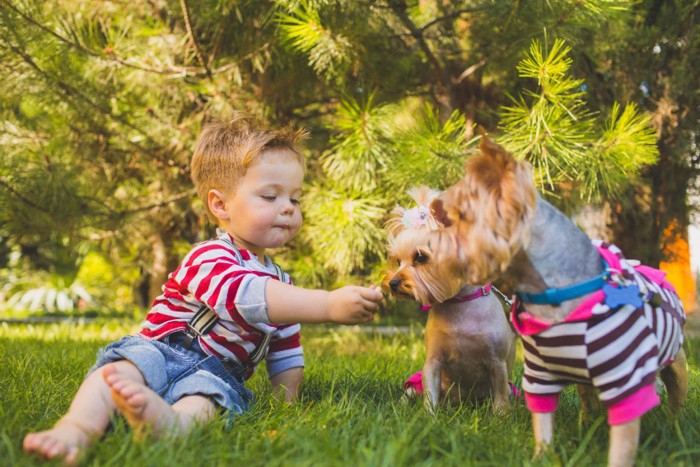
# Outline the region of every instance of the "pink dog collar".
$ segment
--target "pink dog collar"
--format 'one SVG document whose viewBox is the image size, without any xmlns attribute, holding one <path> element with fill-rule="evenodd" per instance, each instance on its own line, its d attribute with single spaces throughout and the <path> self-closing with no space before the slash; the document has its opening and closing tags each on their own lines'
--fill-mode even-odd
<svg viewBox="0 0 700 467">
<path fill-rule="evenodd" d="M 457 298 L 453 297 L 443 303 L 460 303 L 470 301 L 489 294 L 492 288 L 492 283 L 489 283 L 473 293 L 462 297 Z M 427 311 L 431 309 L 432 305 L 421 305 L 421 311 Z"/>
</svg>

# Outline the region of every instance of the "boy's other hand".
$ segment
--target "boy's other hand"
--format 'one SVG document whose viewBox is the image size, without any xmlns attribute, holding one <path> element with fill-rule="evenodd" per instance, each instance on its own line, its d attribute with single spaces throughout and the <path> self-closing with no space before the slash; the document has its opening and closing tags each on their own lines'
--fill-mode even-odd
<svg viewBox="0 0 700 467">
<path fill-rule="evenodd" d="M 383 293 L 372 284 L 370 287 L 350 286 L 346 286 L 335 290 L 329 293 L 329 316 L 331 321 L 342 324 L 357 324 L 372 321 L 374 317 L 374 314 L 383 298 Z"/>
</svg>

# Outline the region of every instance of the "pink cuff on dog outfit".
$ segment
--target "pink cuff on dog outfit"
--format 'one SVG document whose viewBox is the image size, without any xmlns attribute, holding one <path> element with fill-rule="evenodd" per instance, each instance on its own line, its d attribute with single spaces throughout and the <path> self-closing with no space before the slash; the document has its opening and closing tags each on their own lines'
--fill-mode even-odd
<svg viewBox="0 0 700 467">
<path fill-rule="evenodd" d="M 641 416 L 653 408 L 660 404 L 660 400 L 655 388 L 654 384 L 643 387 L 638 391 L 632 395 L 627 397 L 621 401 L 608 407 L 608 425 L 620 425 L 631 421 Z"/>
<path fill-rule="evenodd" d="M 553 412 L 557 409 L 559 397 L 559 394 L 542 395 L 527 393 L 526 391 L 525 396 L 526 404 L 529 411 L 535 413 L 546 413 Z"/>
<path fill-rule="evenodd" d="M 659 396 L 656 392 L 654 384 L 643 387 L 635 393 L 619 402 L 608 407 L 608 425 L 618 425 L 627 423 L 640 417 L 652 409 L 660 404 Z M 545 413 L 554 412 L 557 408 L 558 404 L 559 394 L 545 395 L 541 395 L 526 393 L 525 396 L 527 407 L 532 413 Z"/>
</svg>

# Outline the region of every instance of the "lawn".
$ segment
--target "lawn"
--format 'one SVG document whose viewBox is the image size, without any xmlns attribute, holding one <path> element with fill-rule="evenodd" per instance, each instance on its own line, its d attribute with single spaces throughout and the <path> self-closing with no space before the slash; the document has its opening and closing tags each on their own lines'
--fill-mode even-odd
<svg viewBox="0 0 700 467">
<path fill-rule="evenodd" d="M 517 400 L 508 415 L 493 416 L 487 407 L 442 407 L 434 418 L 426 414 L 419 403 L 402 403 L 402 380 L 421 367 L 424 354 L 421 325 L 417 325 L 408 332 L 388 335 L 362 331 L 352 327 L 305 326 L 303 339 L 307 363 L 302 400 L 289 407 L 270 396 L 264 369 L 259 370 L 248 384 L 258 397 L 250 412 L 239 417 L 229 429 L 222 419 L 200 428 L 181 441 L 165 440 L 152 443 L 134 443 L 125 424 L 117 418 L 112 431 L 88 454 L 86 465 L 181 465 L 312 466 L 517 465 L 604 465 L 607 452 L 607 428 L 602 410 L 590 420 L 581 420 L 577 411 L 577 396 L 571 388 L 564 393 L 559 411 L 553 453 L 533 463 L 531 420 L 523 403 Z M 66 410 L 86 370 L 92 365 L 97 349 L 110 340 L 135 329 L 134 324 L 106 322 L 88 324 L 0 325 L 0 465 L 36 465 L 38 459 L 24 455 L 20 442 L 27 431 L 47 428 Z M 644 417 L 637 465 L 700 465 L 700 373 L 696 367 L 700 359 L 700 339 L 686 341 L 691 377 L 688 405 L 680 418 L 671 417 L 665 403 Z M 519 384 L 523 363 L 519 357 L 514 379 Z"/>
</svg>

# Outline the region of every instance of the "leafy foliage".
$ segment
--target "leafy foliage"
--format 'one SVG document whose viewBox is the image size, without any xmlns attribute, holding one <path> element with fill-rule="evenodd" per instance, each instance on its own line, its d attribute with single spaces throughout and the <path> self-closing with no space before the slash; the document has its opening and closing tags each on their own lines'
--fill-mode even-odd
<svg viewBox="0 0 700 467">
<path fill-rule="evenodd" d="M 26 310 L 30 312 L 46 312 L 50 313 L 61 312 L 65 313 L 77 311 L 79 306 L 89 306 L 93 305 L 93 301 L 92 297 L 80 283 L 76 282 L 67 285 L 61 281 L 56 281 L 59 283 L 53 284 L 41 285 L 22 292 L 18 292 L 10 296 L 3 308 Z"/>
<path fill-rule="evenodd" d="M 377 258 L 382 257 L 384 232 L 381 228 L 381 221 L 385 215 L 384 200 L 375 195 L 355 196 L 346 192 L 327 194 L 316 191 L 307 196 L 310 200 L 308 211 L 309 218 L 308 237 L 319 250 L 325 252 L 321 257 L 325 259 L 324 266 L 340 272 L 342 274 L 348 274 L 355 270 L 365 267 L 365 258 L 372 257 Z"/>
<path fill-rule="evenodd" d="M 646 126 L 650 114 L 666 175 L 646 184 L 644 190 L 662 193 L 659 211 L 648 228 L 661 233 L 672 218 L 689 219 L 684 194 L 692 185 L 696 158 L 697 97 L 695 83 L 700 45 L 694 21 L 698 7 L 686 3 L 625 0 L 437 1 L 266 0 L 253 2 L 199 0 L 138 2 L 46 0 L 0 0 L 0 144 L 0 266 L 8 266 L 8 251 L 19 251 L 33 270 L 52 272 L 61 263 L 61 274 L 75 276 L 81 265 L 60 258 L 78 258 L 83 244 L 115 264 L 115 279 L 139 307 L 148 305 L 188 244 L 209 238 L 214 233 L 191 187 L 188 164 L 194 140 L 206 119 L 243 109 L 278 125 L 291 123 L 311 129 L 307 193 L 303 206 L 306 225 L 290 247 L 274 253 L 275 260 L 289 269 L 297 284 L 330 287 L 340 283 L 376 281 L 382 269 L 385 219 L 396 204 L 407 200 L 406 189 L 422 183 L 442 189 L 460 178 L 464 161 L 476 144 L 478 126 L 536 165 L 539 183 L 553 197 L 567 199 L 573 206 L 589 200 L 635 199 L 626 183 L 635 173 L 657 176 L 660 170 L 643 171 L 654 159 L 654 135 Z"/>
<path fill-rule="evenodd" d="M 314 9 L 306 2 L 301 2 L 297 8 L 295 15 L 280 13 L 278 19 L 283 40 L 292 49 L 308 56 L 308 62 L 315 72 L 329 80 L 335 77 L 342 76 L 352 64 L 356 57 L 354 46 L 348 38 L 341 34 L 336 34 L 331 30 L 323 26 L 318 10 Z"/>
<path fill-rule="evenodd" d="M 338 133 L 332 136 L 330 148 L 321 157 L 321 163 L 325 173 L 336 185 L 352 192 L 368 193 L 378 189 L 379 173 L 388 164 L 390 145 L 390 115 L 386 106 L 374 106 L 374 94 L 370 94 L 364 105 L 354 100 L 342 99 L 333 125 Z"/>
<path fill-rule="evenodd" d="M 403 193 L 416 186 L 425 185 L 439 189 L 446 188 L 463 176 L 463 167 L 467 148 L 473 147 L 478 138 L 468 138 L 469 129 L 464 115 L 457 111 L 452 112 L 443 122 L 433 107 L 424 104 L 422 108 L 414 109 L 415 116 L 410 125 L 399 126 L 393 135 L 396 149 L 386 176 L 388 185 L 394 187 L 396 193 Z"/>
</svg>

